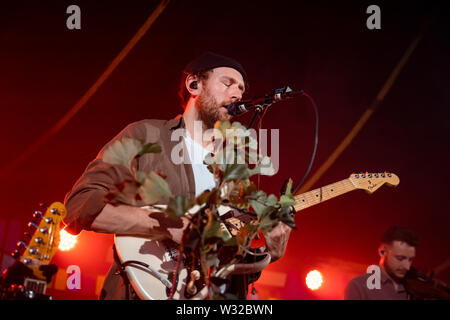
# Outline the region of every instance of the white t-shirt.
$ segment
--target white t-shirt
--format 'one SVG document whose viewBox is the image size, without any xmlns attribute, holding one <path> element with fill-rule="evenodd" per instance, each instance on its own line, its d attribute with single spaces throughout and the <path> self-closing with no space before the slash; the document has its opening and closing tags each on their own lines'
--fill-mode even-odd
<svg viewBox="0 0 450 320">
<path fill-rule="evenodd" d="M 207 165 L 204 164 L 203 161 L 206 156 L 211 151 L 209 151 L 189 137 L 186 131 L 184 138 L 193 170 L 195 182 L 195 197 L 199 196 L 202 192 L 208 189 L 210 190 L 214 188 L 215 184 L 214 175 L 207 169 Z"/>
</svg>

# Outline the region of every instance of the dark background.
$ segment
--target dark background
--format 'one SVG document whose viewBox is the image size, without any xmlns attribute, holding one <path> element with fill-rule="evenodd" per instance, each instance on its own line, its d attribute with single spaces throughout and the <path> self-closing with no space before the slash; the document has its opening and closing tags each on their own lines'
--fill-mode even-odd
<svg viewBox="0 0 450 320">
<path fill-rule="evenodd" d="M 449 26 L 444 17 L 446 12 L 440 2 L 428 2 L 309 1 L 172 1 L 147 33 L 86 105 L 66 126 L 30 157 L 0 179 L 0 248 L 3 252 L 2 269 L 9 264 L 7 256 L 39 202 L 61 201 L 101 147 L 129 123 L 145 118 L 168 119 L 182 112 L 177 95 L 182 68 L 194 57 L 207 50 L 233 57 L 243 64 L 249 76 L 250 87 L 244 98 L 266 93 L 285 85 L 304 90 L 316 100 L 320 115 L 318 152 L 309 178 L 329 156 L 369 106 L 435 6 L 439 12 L 379 108 L 346 150 L 314 186 L 319 187 L 348 177 L 353 171 L 392 171 L 401 178 L 398 188 L 383 187 L 372 195 L 356 191 L 301 212 L 296 218 L 298 229 L 292 233 L 286 254 L 281 260 L 270 265 L 257 285 L 259 299 L 340 299 L 347 281 L 378 261 L 377 248 L 381 235 L 388 226 L 395 224 L 409 226 L 419 235 L 421 242 L 414 265 L 427 271 L 449 262 L 450 255 L 448 173 L 449 154 L 448 141 L 450 96 L 449 91 Z M 95 81 L 143 23 L 157 5 L 157 1 L 78 1 L 20 1 L 0 5 L 0 169 L 12 162 L 68 111 Z M 263 128 L 280 130 L 280 170 L 275 176 L 261 179 L 261 189 L 277 194 L 285 178 L 292 177 L 296 183 L 303 177 L 310 160 L 314 142 L 314 110 L 305 98 L 300 98 L 271 106 L 263 121 Z M 95 293 L 111 262 L 112 236 L 82 232 L 76 248 L 68 253 L 58 252 L 54 261 L 63 269 L 72 264 L 79 265 L 82 271 L 82 289 L 77 291 L 53 290 L 54 299 L 96 299 Z M 326 276 L 323 288 L 315 292 L 307 291 L 304 282 L 306 272 L 316 267 Z M 375 3 L 381 7 L 381 30 L 370 30 L 366 27 L 367 7 Z M 66 9 L 71 3 L 81 7 L 81 30 L 68 30 Z M 435 276 L 450 282 L 448 266 Z M 250 114 L 236 119 L 248 124 Z"/>
</svg>

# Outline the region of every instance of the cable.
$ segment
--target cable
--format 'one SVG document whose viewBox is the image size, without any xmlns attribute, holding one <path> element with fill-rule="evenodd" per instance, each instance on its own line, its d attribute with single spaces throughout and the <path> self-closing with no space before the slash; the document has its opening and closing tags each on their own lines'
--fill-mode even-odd
<svg viewBox="0 0 450 320">
<path fill-rule="evenodd" d="M 312 105 L 314 109 L 315 113 L 315 138 L 314 147 L 311 159 L 309 165 L 305 174 L 301 180 L 296 186 L 291 194 L 295 194 L 304 182 L 308 175 L 311 169 L 316 155 L 318 143 L 319 123 L 319 115 L 317 106 L 314 100 L 305 92 L 303 92 L 303 95 L 308 98 Z"/>
</svg>

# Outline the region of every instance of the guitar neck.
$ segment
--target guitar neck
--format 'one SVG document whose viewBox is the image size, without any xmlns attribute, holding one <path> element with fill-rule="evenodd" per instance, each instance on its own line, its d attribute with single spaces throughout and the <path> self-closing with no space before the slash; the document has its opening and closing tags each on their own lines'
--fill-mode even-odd
<svg viewBox="0 0 450 320">
<path fill-rule="evenodd" d="M 356 188 L 350 180 L 349 178 L 332 184 L 304 193 L 294 196 L 296 203 L 294 206 L 296 212 L 308 208 L 312 206 L 341 195 L 348 192 L 355 190 Z"/>
</svg>

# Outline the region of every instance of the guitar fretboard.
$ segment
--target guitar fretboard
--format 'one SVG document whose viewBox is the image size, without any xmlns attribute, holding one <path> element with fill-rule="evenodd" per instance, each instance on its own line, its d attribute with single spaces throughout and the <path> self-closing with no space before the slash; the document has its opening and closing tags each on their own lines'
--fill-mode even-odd
<svg viewBox="0 0 450 320">
<path fill-rule="evenodd" d="M 345 179 L 338 182 L 304 193 L 294 196 L 296 203 L 294 207 L 297 212 L 338 196 L 351 191 L 355 190 L 356 188 L 350 180 L 351 179 Z"/>
</svg>

